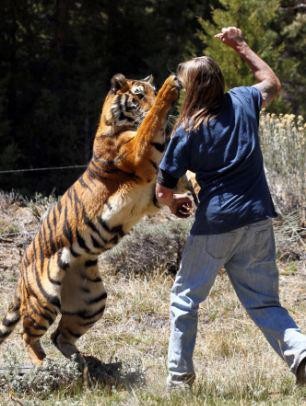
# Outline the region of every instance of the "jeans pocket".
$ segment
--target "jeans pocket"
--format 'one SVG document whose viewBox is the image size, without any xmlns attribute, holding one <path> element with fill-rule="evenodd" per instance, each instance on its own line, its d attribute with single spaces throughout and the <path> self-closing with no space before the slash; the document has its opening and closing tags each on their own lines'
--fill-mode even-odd
<svg viewBox="0 0 306 406">
<path fill-rule="evenodd" d="M 275 256 L 275 243 L 273 229 L 272 227 L 269 227 L 256 231 L 254 235 L 254 253 L 256 257 L 257 260 L 263 261 L 267 261 L 274 260 Z"/>
<path fill-rule="evenodd" d="M 227 258 L 231 251 L 237 234 L 236 232 L 230 232 L 225 234 L 221 234 L 207 235 L 206 242 L 206 252 L 212 257 L 216 259 L 223 259 Z"/>
</svg>

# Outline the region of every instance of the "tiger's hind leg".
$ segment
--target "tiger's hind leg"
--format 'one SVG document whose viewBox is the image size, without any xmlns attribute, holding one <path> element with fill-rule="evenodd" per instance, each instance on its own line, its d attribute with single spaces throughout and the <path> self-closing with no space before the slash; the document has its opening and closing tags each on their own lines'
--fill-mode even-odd
<svg viewBox="0 0 306 406">
<path fill-rule="evenodd" d="M 40 343 L 40 339 L 46 332 L 55 319 L 60 310 L 61 305 L 60 301 L 61 281 L 64 275 L 65 271 L 61 266 L 58 260 L 60 253 L 46 260 L 40 266 L 35 262 L 22 272 L 22 279 L 21 286 L 22 294 L 20 311 L 23 328 L 22 337 L 29 355 L 33 363 L 37 365 L 41 364 L 46 355 Z"/>
<path fill-rule="evenodd" d="M 103 315 L 107 295 L 97 267 L 97 259 L 92 260 L 81 260 L 76 268 L 68 270 L 63 281 L 63 286 L 61 298 L 62 306 L 62 316 L 58 326 L 51 338 L 56 347 L 63 353 L 63 355 L 69 358 L 73 355 L 76 355 L 78 361 L 83 362 L 82 356 L 75 344 L 77 340 L 91 328 Z"/>
<path fill-rule="evenodd" d="M 54 320 L 55 320 L 57 313 L 56 309 L 48 304 L 42 306 L 40 302 L 36 299 L 30 298 L 31 308 L 27 305 L 26 311 L 23 311 L 22 318 L 23 330 L 22 337 L 31 360 L 35 365 L 40 365 L 43 361 L 46 355 L 40 343 L 40 340 Z"/>
</svg>

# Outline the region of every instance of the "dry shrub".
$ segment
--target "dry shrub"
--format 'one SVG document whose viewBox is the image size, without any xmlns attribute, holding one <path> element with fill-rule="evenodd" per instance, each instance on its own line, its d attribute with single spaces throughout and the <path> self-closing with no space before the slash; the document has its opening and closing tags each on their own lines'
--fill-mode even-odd
<svg viewBox="0 0 306 406">
<path fill-rule="evenodd" d="M 298 261 L 305 259 L 305 229 L 301 225 L 299 213 L 296 211 L 284 215 L 274 221 L 274 228 L 277 245 L 277 255 L 279 260 L 283 263 L 285 262 Z"/>
<path fill-rule="evenodd" d="M 70 389 L 78 383 L 80 382 L 81 374 L 77 363 L 73 360 L 62 359 L 56 363 L 50 360 L 46 360 L 42 366 L 38 367 L 31 367 L 25 368 L 19 365 L 18 359 L 15 358 L 14 354 L 9 352 L 5 357 L 6 364 L 4 368 L 0 370 L 0 387 L 2 391 L 10 391 L 19 394 L 28 394 L 45 397 L 51 392 L 61 388 Z"/>
<path fill-rule="evenodd" d="M 261 143 L 263 151 L 269 184 L 275 201 L 281 212 L 285 213 L 297 211 L 302 223 L 306 220 L 305 194 L 306 144 L 306 139 L 305 135 L 306 125 L 302 116 L 296 116 L 292 114 L 272 114 L 266 113 L 261 115 L 260 126 Z"/>
<path fill-rule="evenodd" d="M 165 222 L 154 224 L 148 220 L 144 220 L 135 227 L 130 235 L 126 236 L 120 243 L 111 250 L 105 253 L 101 258 L 102 266 L 117 273 L 119 272 L 128 275 L 134 273 L 146 274 L 156 272 L 165 272 L 176 273 L 180 262 L 182 249 L 185 243 L 191 224 L 191 220 L 171 219 Z"/>
</svg>

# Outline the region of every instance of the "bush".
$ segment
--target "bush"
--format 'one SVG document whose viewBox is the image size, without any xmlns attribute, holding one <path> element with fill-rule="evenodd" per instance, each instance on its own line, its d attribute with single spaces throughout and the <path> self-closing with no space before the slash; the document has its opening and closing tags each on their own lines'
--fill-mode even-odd
<svg viewBox="0 0 306 406">
<path fill-rule="evenodd" d="M 10 353 L 6 355 L 6 364 L 4 369 L 0 371 L 0 388 L 4 391 L 11 391 L 17 394 L 34 394 L 43 398 L 53 391 L 65 387 L 66 390 L 80 382 L 82 374 L 77 363 L 73 360 L 62 359 L 60 362 L 56 363 L 50 360 L 46 360 L 42 366 L 38 367 L 32 367 L 24 368 L 20 366 L 14 354 Z"/>
<path fill-rule="evenodd" d="M 116 273 L 120 272 L 125 274 L 138 273 L 145 274 L 157 271 L 163 273 L 176 273 L 178 269 L 181 257 L 182 249 L 185 243 L 193 218 L 185 220 L 177 219 L 171 219 L 162 223 L 154 224 L 148 220 L 144 220 L 135 227 L 129 236 L 127 236 L 116 246 L 111 250 L 106 252 L 101 258 L 102 266 Z"/>
<path fill-rule="evenodd" d="M 305 149 L 306 145 L 306 140 L 305 133 L 306 125 L 302 116 L 294 116 L 293 114 L 279 115 L 266 113 L 261 115 L 260 124 L 260 131 L 261 141 L 269 184 L 274 198 L 281 212 L 286 213 L 297 211 L 302 224 L 306 220 L 305 205 L 305 177 L 306 153 Z"/>
</svg>

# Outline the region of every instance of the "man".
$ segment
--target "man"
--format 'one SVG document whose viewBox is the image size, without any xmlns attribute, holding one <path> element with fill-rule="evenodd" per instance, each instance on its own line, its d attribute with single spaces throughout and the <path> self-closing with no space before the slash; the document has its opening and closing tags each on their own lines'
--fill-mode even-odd
<svg viewBox="0 0 306 406">
<path fill-rule="evenodd" d="M 181 217 L 189 217 L 191 202 L 189 198 L 172 192 L 178 180 L 188 169 L 194 172 L 201 188 L 195 220 L 185 247 L 180 268 L 171 292 L 171 328 L 168 358 L 169 373 L 167 382 L 170 389 L 190 387 L 196 377 L 192 359 L 196 336 L 199 304 L 205 300 L 221 267 L 225 268 L 240 300 L 250 316 L 261 330 L 272 347 L 286 362 L 295 375 L 299 384 L 306 384 L 306 339 L 288 313 L 279 303 L 278 286 L 278 271 L 276 267 L 274 237 L 271 218 L 276 215 L 265 176 L 258 134 L 259 110 L 277 96 L 281 87 L 279 80 L 270 67 L 252 51 L 243 38 L 241 30 L 235 27 L 227 27 L 215 37 L 234 49 L 252 70 L 256 82 L 255 86 L 237 87 L 224 94 L 224 82 L 222 73 L 216 62 L 208 57 L 195 58 L 178 66 L 178 77 L 186 92 L 185 100 L 172 138 L 160 165 L 156 195 L 160 203 L 168 205 L 173 213 Z"/>
</svg>

